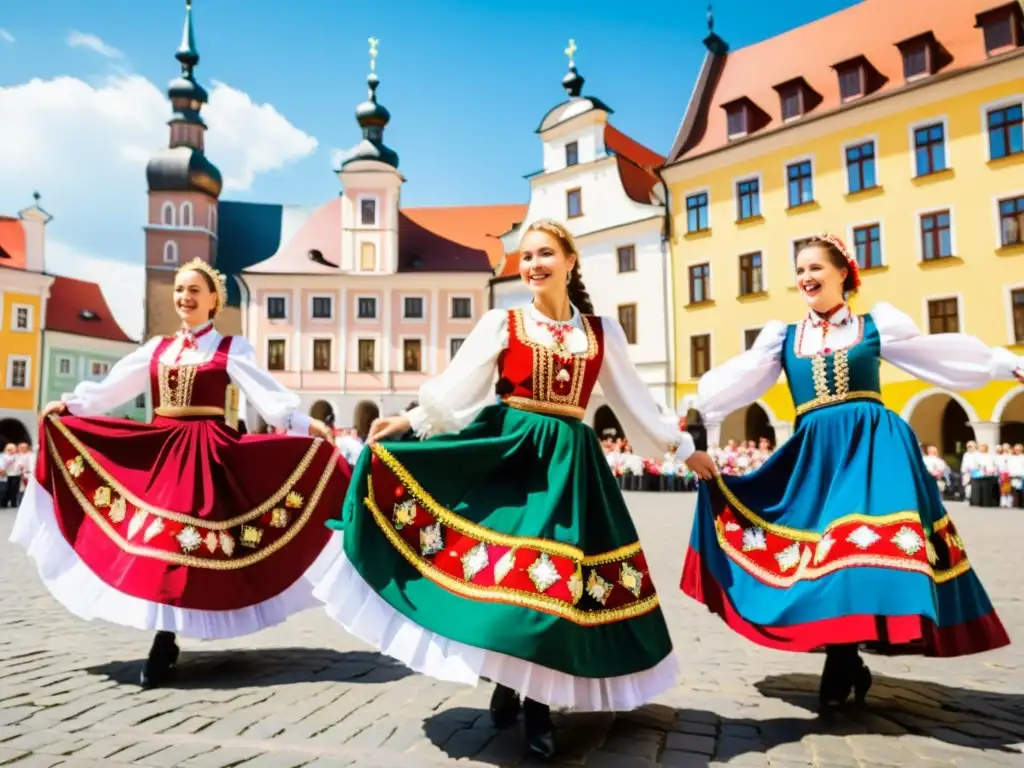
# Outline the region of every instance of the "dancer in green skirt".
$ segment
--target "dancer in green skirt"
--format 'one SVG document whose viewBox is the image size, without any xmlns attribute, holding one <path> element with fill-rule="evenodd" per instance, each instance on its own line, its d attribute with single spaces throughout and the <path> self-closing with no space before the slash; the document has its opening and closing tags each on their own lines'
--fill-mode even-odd
<svg viewBox="0 0 1024 768">
<path fill-rule="evenodd" d="M 328 524 L 344 531 L 344 552 L 315 590 L 330 614 L 350 632 L 421 673 L 445 680 L 476 684 L 481 677 L 497 683 L 490 709 L 496 727 L 512 726 L 523 709 L 529 751 L 546 759 L 554 754 L 549 705 L 582 710 L 629 710 L 674 686 L 677 671 L 667 627 L 637 533 L 594 431 L 583 420 L 592 390 L 598 382 L 637 450 L 654 457 L 672 449 L 705 479 L 714 475 L 714 464 L 679 427 L 678 417 L 661 411 L 631 363 L 624 332 L 614 320 L 596 317 L 580 277 L 578 252 L 567 229 L 554 221 L 538 221 L 527 228 L 520 245 L 520 275 L 535 296 L 530 307 L 490 311 L 481 319 L 445 372 L 422 385 L 418 406 L 401 416 L 377 420 L 357 465 L 341 520 Z M 424 439 L 410 442 L 379 441 L 411 430 Z"/>
</svg>

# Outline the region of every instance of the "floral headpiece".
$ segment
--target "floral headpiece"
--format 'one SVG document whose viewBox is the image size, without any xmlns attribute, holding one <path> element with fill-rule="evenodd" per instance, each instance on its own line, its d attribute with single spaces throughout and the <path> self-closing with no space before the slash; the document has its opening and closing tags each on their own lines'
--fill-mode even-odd
<svg viewBox="0 0 1024 768">
<path fill-rule="evenodd" d="M 859 289 L 861 282 L 859 268 L 856 258 L 847 248 L 844 242 L 837 236 L 827 233 L 823 233 L 814 238 L 820 242 L 826 243 L 836 248 L 845 259 L 848 265 L 849 273 L 853 283 L 854 290 Z"/>
<path fill-rule="evenodd" d="M 196 258 L 182 265 L 177 271 L 177 273 L 189 271 L 195 271 L 200 272 L 207 276 L 212 282 L 215 288 L 218 299 L 217 305 L 214 310 L 214 318 L 218 315 L 227 304 L 227 298 L 226 277 L 220 272 L 201 259 Z"/>
</svg>

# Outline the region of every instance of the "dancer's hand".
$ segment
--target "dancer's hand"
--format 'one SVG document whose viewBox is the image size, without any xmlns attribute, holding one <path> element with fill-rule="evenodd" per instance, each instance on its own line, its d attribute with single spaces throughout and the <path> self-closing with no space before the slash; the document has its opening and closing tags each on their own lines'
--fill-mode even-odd
<svg viewBox="0 0 1024 768">
<path fill-rule="evenodd" d="M 411 429 L 411 424 L 407 416 L 401 415 L 384 418 L 378 418 L 372 422 L 368 435 L 367 442 L 372 444 L 386 437 L 403 434 Z"/>
<path fill-rule="evenodd" d="M 696 451 L 685 460 L 688 467 L 694 471 L 701 480 L 709 480 L 713 478 L 717 472 L 717 468 L 714 462 L 706 452 L 700 451 Z"/>
<path fill-rule="evenodd" d="M 334 438 L 333 431 L 323 422 L 317 419 L 313 419 L 310 424 L 309 429 L 309 436 L 321 438 L 332 443 Z"/>
<path fill-rule="evenodd" d="M 47 404 L 42 410 L 40 414 L 40 421 L 45 420 L 50 414 L 61 415 L 67 413 L 67 405 L 61 401 L 54 401 Z"/>
<path fill-rule="evenodd" d="M 1013 370 L 1013 374 L 1020 383 L 1024 383 L 1024 368 L 1018 367 Z"/>
</svg>

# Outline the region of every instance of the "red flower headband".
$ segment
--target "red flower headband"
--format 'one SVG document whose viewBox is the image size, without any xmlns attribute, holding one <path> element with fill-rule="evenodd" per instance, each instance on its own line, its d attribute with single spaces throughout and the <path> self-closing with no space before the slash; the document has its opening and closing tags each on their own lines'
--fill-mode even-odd
<svg viewBox="0 0 1024 768">
<path fill-rule="evenodd" d="M 821 233 L 816 239 L 832 246 L 837 249 L 846 260 L 853 285 L 853 289 L 856 290 L 860 287 L 861 283 L 858 263 L 854 255 L 851 254 L 842 240 L 834 235 L 826 233 Z"/>
</svg>

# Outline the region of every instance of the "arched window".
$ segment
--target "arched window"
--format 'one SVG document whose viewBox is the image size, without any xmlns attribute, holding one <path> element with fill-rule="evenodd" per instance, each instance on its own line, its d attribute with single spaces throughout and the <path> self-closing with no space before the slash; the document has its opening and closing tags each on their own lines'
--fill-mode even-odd
<svg viewBox="0 0 1024 768">
<path fill-rule="evenodd" d="M 181 204 L 181 226 L 186 227 L 193 227 L 193 210 L 192 203 L 187 201 Z"/>
<path fill-rule="evenodd" d="M 166 226 L 175 226 L 175 209 L 173 203 L 168 201 L 163 203 L 161 216 L 162 224 Z"/>
<path fill-rule="evenodd" d="M 376 250 L 373 243 L 365 242 L 361 244 L 360 261 L 360 271 L 376 271 Z"/>
<path fill-rule="evenodd" d="M 208 214 L 208 228 L 213 234 L 217 234 L 217 210 L 216 205 L 211 205 Z"/>
<path fill-rule="evenodd" d="M 172 240 L 165 241 L 163 252 L 163 259 L 164 263 L 175 264 L 179 262 L 179 255 L 178 246 L 176 242 Z"/>
</svg>

